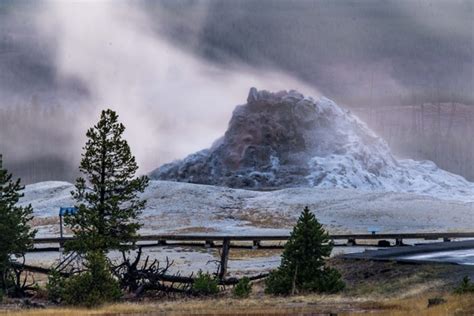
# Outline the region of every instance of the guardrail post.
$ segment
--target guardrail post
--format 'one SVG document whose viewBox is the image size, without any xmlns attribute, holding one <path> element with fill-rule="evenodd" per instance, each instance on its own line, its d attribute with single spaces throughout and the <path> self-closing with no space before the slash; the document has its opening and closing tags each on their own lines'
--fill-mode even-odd
<svg viewBox="0 0 474 316">
<path fill-rule="evenodd" d="M 403 239 L 401 238 L 396 238 L 396 246 L 404 246 Z"/>
<path fill-rule="evenodd" d="M 348 242 L 347 244 L 351 246 L 353 246 L 357 245 L 356 240 L 355 238 L 350 238 L 349 237 Z"/>
<path fill-rule="evenodd" d="M 158 245 L 163 246 L 167 245 L 167 243 L 166 239 L 159 239 L 158 241 Z"/>
<path fill-rule="evenodd" d="M 62 240 L 63 236 L 63 218 L 62 214 L 59 215 L 60 225 L 60 237 Z"/>
<path fill-rule="evenodd" d="M 59 249 L 61 253 L 64 248 L 64 242 L 63 237 L 64 239 L 63 230 L 63 215 L 61 214 L 59 215 L 60 223 L 60 234 Z"/>
<path fill-rule="evenodd" d="M 221 258 L 220 263 L 220 267 L 219 274 L 218 276 L 220 280 L 224 279 L 225 275 L 227 271 L 228 258 L 230 247 L 230 239 L 228 238 L 224 238 L 222 248 Z"/>
<path fill-rule="evenodd" d="M 260 240 L 253 240 L 253 245 L 252 249 L 256 249 L 260 248 L 261 244 L 260 245 Z"/>
<path fill-rule="evenodd" d="M 214 246 L 214 242 L 211 240 L 205 240 L 205 248 L 210 248 Z"/>
</svg>

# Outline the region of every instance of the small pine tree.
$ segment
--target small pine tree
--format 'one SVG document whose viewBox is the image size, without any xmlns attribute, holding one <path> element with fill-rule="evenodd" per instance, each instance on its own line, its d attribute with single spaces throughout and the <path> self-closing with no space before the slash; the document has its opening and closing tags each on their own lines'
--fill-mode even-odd
<svg viewBox="0 0 474 316">
<path fill-rule="evenodd" d="M 46 288 L 48 296 L 48 300 L 54 303 L 59 303 L 63 300 L 64 294 L 64 290 L 66 282 L 66 278 L 62 276 L 60 272 L 54 269 L 52 269 L 49 274 L 48 277 L 48 281 L 46 285 Z"/>
<path fill-rule="evenodd" d="M 233 295 L 238 298 L 248 298 L 252 291 L 252 284 L 250 283 L 250 279 L 247 277 L 242 277 L 236 285 L 233 290 Z"/>
<path fill-rule="evenodd" d="M 325 260 L 330 256 L 332 249 L 332 244 L 330 243 L 329 236 L 315 217 L 310 211 L 308 207 L 305 207 L 297 222 L 285 247 L 282 257 L 282 261 L 280 266 L 277 270 L 272 272 L 266 281 L 266 292 L 270 294 L 281 294 L 285 295 L 292 294 L 298 291 L 325 292 L 334 293 L 344 288 L 344 284 L 338 271 L 325 265 Z"/>
<path fill-rule="evenodd" d="M 20 294 L 21 289 L 12 270 L 12 257 L 20 257 L 24 256 L 25 252 L 33 246 L 33 239 L 36 233 L 29 225 L 33 211 L 31 206 L 21 207 L 17 205 L 20 198 L 24 195 L 20 192 L 25 188 L 20 184 L 20 179 L 12 180 L 12 176 L 3 166 L 2 155 L 0 155 L 0 291 L 6 295 L 15 294 Z"/>
<path fill-rule="evenodd" d="M 104 252 L 114 249 L 125 250 L 133 246 L 137 232 L 141 225 L 137 221 L 139 215 L 145 207 L 146 201 L 139 199 L 138 194 L 143 192 L 148 185 L 149 179 L 145 176 L 134 178 L 138 166 L 127 142 L 121 137 L 125 129 L 124 125 L 118 122 L 118 115 L 110 109 L 102 112 L 99 122 L 87 131 L 87 141 L 79 168 L 85 178 L 80 177 L 76 181 L 76 190 L 72 193 L 77 203 L 77 213 L 67 216 L 65 222 L 71 229 L 75 236 L 74 240 L 66 244 L 67 249 L 84 253 L 88 251 L 100 251 Z"/>
<path fill-rule="evenodd" d="M 194 282 L 192 288 L 192 292 L 194 295 L 201 296 L 213 295 L 218 293 L 219 292 L 219 288 L 218 281 L 215 277 L 211 276 L 209 273 L 205 273 L 201 270 L 199 270 L 197 276 L 194 280 Z"/>
<path fill-rule="evenodd" d="M 97 306 L 109 302 L 117 301 L 121 296 L 121 292 L 119 283 L 112 275 L 110 271 L 107 259 L 101 251 L 88 252 L 86 256 L 86 261 L 85 265 L 86 271 L 80 274 L 71 277 L 63 282 L 64 288 L 57 293 L 66 304 L 71 305 L 77 305 L 89 307 Z"/>
<path fill-rule="evenodd" d="M 464 276 L 459 286 L 455 288 L 454 293 L 456 294 L 473 293 L 474 291 L 474 284 L 473 284 L 468 276 Z"/>
</svg>

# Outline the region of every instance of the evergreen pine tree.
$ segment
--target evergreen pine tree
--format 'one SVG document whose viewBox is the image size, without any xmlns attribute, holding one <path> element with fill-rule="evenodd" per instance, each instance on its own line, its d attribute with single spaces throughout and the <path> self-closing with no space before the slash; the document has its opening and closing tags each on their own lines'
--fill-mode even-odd
<svg viewBox="0 0 474 316">
<path fill-rule="evenodd" d="M 336 292 L 344 288 L 344 284 L 338 271 L 332 268 L 326 266 L 325 261 L 330 255 L 332 250 L 332 244 L 330 243 L 329 236 L 315 217 L 310 211 L 308 207 L 305 207 L 297 222 L 285 247 L 282 257 L 281 265 L 277 270 L 272 272 L 266 281 L 266 293 L 290 295 L 296 291 L 332 292 Z"/>
<path fill-rule="evenodd" d="M 24 195 L 20 192 L 25 188 L 20 184 L 20 179 L 12 180 L 12 176 L 3 166 L 2 155 L 0 155 L 0 292 L 7 294 L 21 290 L 12 269 L 12 259 L 15 257 L 19 258 L 23 256 L 27 250 L 33 246 L 33 241 L 36 231 L 31 229 L 29 222 L 33 217 L 32 215 L 33 211 L 31 206 L 21 207 L 17 205 L 20 198 Z"/>
<path fill-rule="evenodd" d="M 87 139 L 79 169 L 84 176 L 77 179 L 75 184 L 76 190 L 72 193 L 77 203 L 77 213 L 66 216 L 65 222 L 75 234 L 75 239 L 66 244 L 67 250 L 74 250 L 82 253 L 99 251 L 104 253 L 109 250 L 116 249 L 122 250 L 132 247 L 139 228 L 138 216 L 145 207 L 146 201 L 139 198 L 138 194 L 144 191 L 149 181 L 148 177 L 144 176 L 136 178 L 135 176 L 138 166 L 127 142 L 121 137 L 125 129 L 124 125 L 118 122 L 118 115 L 113 111 L 109 109 L 102 112 L 99 122 L 87 131 Z"/>
</svg>

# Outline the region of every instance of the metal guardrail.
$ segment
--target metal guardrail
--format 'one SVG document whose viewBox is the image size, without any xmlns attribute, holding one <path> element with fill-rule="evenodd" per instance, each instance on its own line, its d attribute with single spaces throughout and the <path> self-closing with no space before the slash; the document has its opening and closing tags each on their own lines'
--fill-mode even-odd
<svg viewBox="0 0 474 316">
<path fill-rule="evenodd" d="M 150 235 L 138 236 L 137 241 L 142 242 L 155 242 L 152 244 L 140 244 L 140 247 L 173 246 L 192 246 L 221 248 L 221 252 L 219 276 L 221 280 L 226 276 L 230 248 L 243 247 L 240 245 L 234 245 L 230 243 L 233 241 L 250 241 L 254 244 L 250 247 L 254 249 L 265 248 L 283 248 L 283 245 L 273 246 L 262 246 L 261 241 L 285 241 L 289 239 L 290 235 L 242 235 L 238 236 L 234 235 L 185 235 L 163 234 L 161 235 Z M 394 233 L 382 234 L 374 232 L 369 234 L 350 234 L 330 235 L 330 240 L 347 240 L 347 245 L 355 246 L 357 240 L 395 240 L 395 246 L 403 246 L 403 239 L 418 239 L 431 240 L 442 239 L 445 241 L 458 238 L 474 238 L 474 232 L 452 233 Z M 57 243 L 60 247 L 38 248 L 33 249 L 30 251 L 59 251 L 65 242 L 74 238 L 70 237 L 61 238 L 53 237 L 51 238 L 38 238 L 34 240 L 34 244 L 52 244 Z M 221 245 L 214 245 L 216 241 L 221 242 Z M 195 242 L 204 242 L 199 244 Z"/>
<path fill-rule="evenodd" d="M 227 240 L 232 241 L 285 241 L 289 239 L 289 235 L 185 235 L 162 234 L 158 235 L 148 235 L 138 236 L 137 241 L 141 242 L 146 241 L 166 242 L 169 241 L 199 241 L 210 242 Z M 440 239 L 449 240 L 459 238 L 474 238 L 474 232 L 446 232 L 442 233 L 438 232 L 432 233 L 386 233 L 364 234 L 338 234 L 328 236 L 333 240 L 383 240 L 390 239 L 394 240 L 413 239 L 433 240 Z M 46 244 L 63 243 L 69 240 L 72 240 L 72 237 L 66 237 L 62 238 L 56 237 L 49 237 L 45 238 L 38 238 L 34 239 L 34 244 Z"/>
</svg>

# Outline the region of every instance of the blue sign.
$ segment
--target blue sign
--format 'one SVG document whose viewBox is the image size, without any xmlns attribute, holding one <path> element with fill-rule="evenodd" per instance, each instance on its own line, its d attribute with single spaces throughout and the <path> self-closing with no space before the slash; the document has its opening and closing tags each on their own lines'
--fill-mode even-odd
<svg viewBox="0 0 474 316">
<path fill-rule="evenodd" d="M 76 214 L 77 212 L 77 208 L 73 207 L 60 207 L 59 214 L 59 216 L 69 215 Z"/>
<path fill-rule="evenodd" d="M 369 233 L 375 234 L 381 231 L 382 230 L 378 227 L 370 227 L 367 229 Z"/>
</svg>

